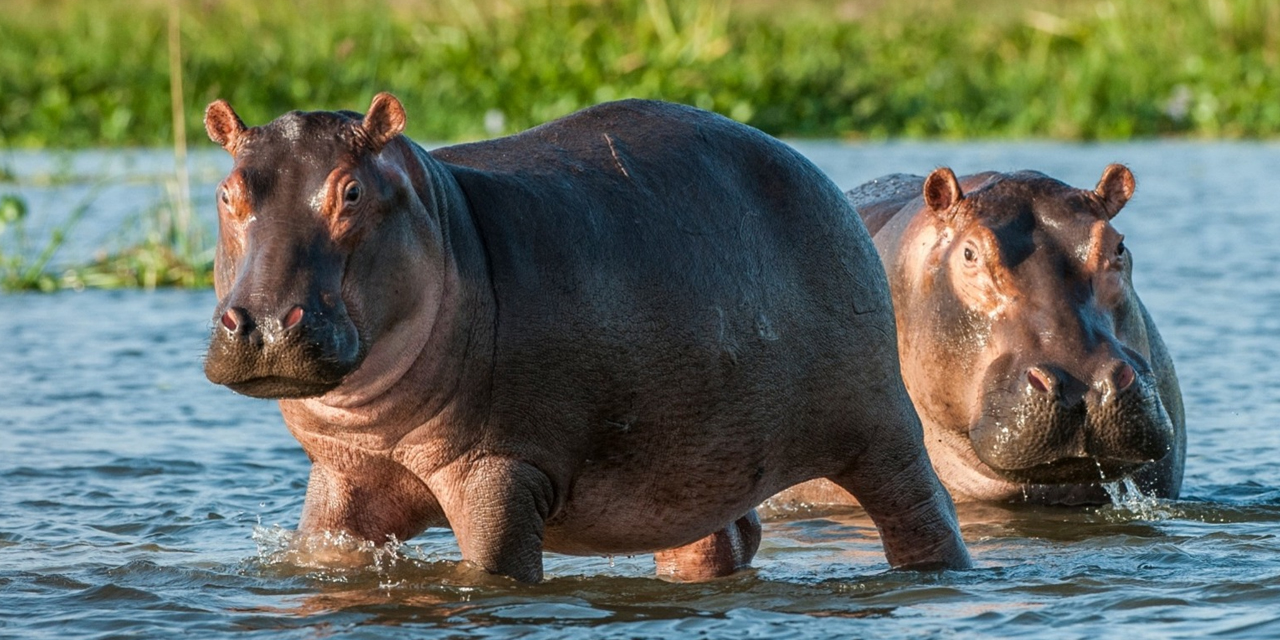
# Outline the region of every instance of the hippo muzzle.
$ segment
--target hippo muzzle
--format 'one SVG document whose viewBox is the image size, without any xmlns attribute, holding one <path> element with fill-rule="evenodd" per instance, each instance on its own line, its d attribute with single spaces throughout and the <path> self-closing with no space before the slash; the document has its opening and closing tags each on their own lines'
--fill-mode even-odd
<svg viewBox="0 0 1280 640">
<path fill-rule="evenodd" d="M 326 308 L 321 305 L 294 305 L 282 314 L 252 314 L 243 307 L 229 306 L 217 316 L 205 364 L 205 373 L 209 380 L 245 395 L 262 398 L 297 398 L 321 395 L 339 385 L 346 376 L 358 366 L 361 356 L 357 332 L 339 302 L 336 307 Z"/>
<path fill-rule="evenodd" d="M 1175 449 L 1175 428 L 1160 400 L 1154 375 L 1140 358 L 1121 358 L 1104 363 L 1089 384 L 1054 366 L 1009 367 L 993 366 L 986 379 L 981 414 L 973 423 L 968 435 L 978 459 L 994 471 L 1012 481 L 1039 484 L 1084 483 L 1118 479 L 1168 456 Z"/>
<path fill-rule="evenodd" d="M 236 281 L 215 310 L 213 329 L 205 363 L 206 378 L 242 394 L 262 398 L 297 398 L 319 396 L 338 386 L 346 376 L 358 367 L 365 354 L 357 328 L 340 294 L 344 260 L 318 239 L 291 243 L 284 233 L 262 233 L 268 239 L 254 240 L 246 258 L 238 265 Z"/>
</svg>

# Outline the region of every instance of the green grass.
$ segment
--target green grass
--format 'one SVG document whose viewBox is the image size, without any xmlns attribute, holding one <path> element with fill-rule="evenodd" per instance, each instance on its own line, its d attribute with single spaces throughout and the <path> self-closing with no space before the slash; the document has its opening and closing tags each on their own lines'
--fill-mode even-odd
<svg viewBox="0 0 1280 640">
<path fill-rule="evenodd" d="M 429 0 L 260 2 L 245 0 L 184 0 L 182 30 L 187 127 L 200 132 L 200 107 L 218 97 L 228 98 L 249 124 L 262 123 L 291 108 L 364 108 L 379 89 L 397 92 L 410 112 L 409 134 L 424 140 L 474 139 L 497 133 L 485 120 L 504 132 L 519 130 L 597 102 L 628 96 L 661 98 L 711 108 L 778 135 L 837 137 L 1040 137 L 1087 139 L 1169 135 L 1260 137 L 1280 134 L 1280 4 L 1270 0 L 1120 0 L 1020 3 L 998 0 L 979 2 L 720 1 L 600 0 Z M 165 3 L 9 0 L 0 26 L 0 145 L 27 147 L 169 144 L 170 139 Z"/>
</svg>

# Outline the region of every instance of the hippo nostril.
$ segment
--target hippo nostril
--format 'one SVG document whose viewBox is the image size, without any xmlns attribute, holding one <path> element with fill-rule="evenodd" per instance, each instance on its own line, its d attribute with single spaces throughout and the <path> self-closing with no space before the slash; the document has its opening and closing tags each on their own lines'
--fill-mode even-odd
<svg viewBox="0 0 1280 640">
<path fill-rule="evenodd" d="M 1136 378 L 1136 373 L 1130 365 L 1126 363 L 1121 363 L 1114 375 L 1114 383 L 1117 391 L 1123 391 L 1133 384 Z"/>
<path fill-rule="evenodd" d="M 245 325 L 246 320 L 244 312 L 236 308 L 230 308 L 221 316 L 220 321 L 223 326 L 231 333 L 236 333 L 239 329 Z"/>
<path fill-rule="evenodd" d="M 290 329 L 299 324 L 303 318 L 304 312 L 300 306 L 295 306 L 286 314 L 283 324 L 285 330 Z"/>
<path fill-rule="evenodd" d="M 1032 388 L 1041 393 L 1047 394 L 1052 392 L 1055 386 L 1055 382 L 1052 374 L 1039 367 L 1034 366 L 1027 369 L 1027 379 Z"/>
</svg>

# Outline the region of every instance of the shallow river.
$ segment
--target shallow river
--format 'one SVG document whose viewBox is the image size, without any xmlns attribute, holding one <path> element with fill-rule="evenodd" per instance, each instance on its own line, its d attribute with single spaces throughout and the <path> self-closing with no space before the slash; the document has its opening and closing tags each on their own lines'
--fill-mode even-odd
<svg viewBox="0 0 1280 640">
<path fill-rule="evenodd" d="M 537 587 L 476 578 L 457 569 L 458 550 L 448 531 L 432 531 L 400 545 L 370 550 L 365 568 L 342 570 L 301 565 L 284 544 L 302 505 L 309 461 L 286 431 L 274 403 L 239 397 L 204 380 L 200 363 L 214 301 L 211 292 L 0 294 L 0 637 L 223 637 L 253 635 L 274 638 L 453 636 L 563 638 L 801 637 L 1280 638 L 1280 203 L 1273 171 L 1280 166 L 1280 145 L 1156 142 L 1126 145 L 974 144 L 797 145 L 845 188 L 889 172 L 925 173 L 944 163 L 960 172 L 1036 168 L 1081 187 L 1094 185 L 1108 161 L 1128 162 L 1140 182 L 1137 194 L 1115 221 L 1135 256 L 1136 286 L 1159 325 L 1177 364 L 1187 409 L 1189 449 L 1183 499 L 1171 503 L 1130 497 L 1120 505 L 1076 510 L 961 506 L 962 529 L 978 568 L 960 573 L 889 572 L 871 522 L 859 510 L 769 519 L 754 570 L 697 586 L 653 579 L 653 559 L 547 556 L 548 580 Z M 69 183 L 19 187 L 37 212 L 72 206 L 89 188 L 72 175 L 106 171 L 110 177 L 62 259 L 71 261 L 100 242 L 125 214 L 156 198 L 157 186 L 121 177 L 145 174 L 162 162 L 143 152 L 126 161 L 112 155 L 86 154 L 65 160 Z M 221 154 L 198 157 L 201 213 L 208 218 L 213 180 L 226 164 Z M 20 177 L 52 164 L 44 155 L 10 157 Z"/>
</svg>

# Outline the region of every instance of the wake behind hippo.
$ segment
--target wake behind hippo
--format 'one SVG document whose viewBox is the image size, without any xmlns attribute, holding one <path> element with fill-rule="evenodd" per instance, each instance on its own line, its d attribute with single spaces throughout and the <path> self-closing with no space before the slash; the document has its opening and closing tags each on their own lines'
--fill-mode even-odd
<svg viewBox="0 0 1280 640">
<path fill-rule="evenodd" d="M 938 169 L 928 177 L 890 175 L 848 192 L 870 230 L 887 271 L 895 307 L 904 380 L 924 424 L 926 443 L 938 475 L 957 500 L 1022 501 L 1063 504 L 1104 503 L 1109 498 L 1101 483 L 1131 476 L 1148 496 L 1178 497 L 1185 458 L 1185 427 L 1180 390 L 1171 358 L 1132 284 L 1133 254 L 1111 222 L 1135 191 L 1134 178 L 1126 166 L 1110 165 L 1094 190 L 1078 190 L 1037 172 L 985 173 L 958 179 L 948 168 Z M 775 502 L 847 502 L 848 494 L 817 481 L 784 493 Z"/>
<path fill-rule="evenodd" d="M 206 130 L 236 161 L 218 190 L 220 230 L 216 259 L 217 312 L 206 364 L 208 379 L 249 395 L 279 399 L 285 421 L 313 462 L 300 531 L 342 530 L 368 540 L 407 539 L 432 526 L 451 526 L 467 562 L 528 582 L 541 579 L 543 549 L 573 554 L 656 553 L 659 573 L 686 580 L 723 575 L 749 562 L 760 540 L 754 505 L 787 486 L 824 476 L 858 497 L 878 525 L 888 559 L 894 567 L 968 567 L 950 500 L 927 461 L 919 422 L 900 377 L 888 288 L 868 234 L 841 192 L 798 153 L 752 128 L 689 107 L 631 100 L 594 107 L 512 137 L 427 152 L 401 135 L 406 114 L 395 97 L 380 93 L 364 116 L 349 112 L 289 113 L 262 127 L 247 128 L 224 101 L 206 110 Z"/>
</svg>

